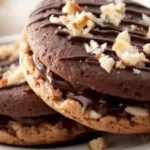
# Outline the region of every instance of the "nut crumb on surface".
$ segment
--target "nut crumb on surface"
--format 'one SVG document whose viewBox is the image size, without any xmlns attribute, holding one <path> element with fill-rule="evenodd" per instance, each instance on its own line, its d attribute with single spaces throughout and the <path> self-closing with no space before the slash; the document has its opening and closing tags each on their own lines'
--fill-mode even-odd
<svg viewBox="0 0 150 150">
<path fill-rule="evenodd" d="M 143 47 L 143 51 L 147 54 L 150 55 L 150 43 L 147 43 L 149 44 L 145 44 Z"/>
<path fill-rule="evenodd" d="M 93 110 L 91 110 L 89 116 L 90 114 L 90 118 L 93 119 L 99 119 L 103 116 L 102 115 Z"/>
<path fill-rule="evenodd" d="M 149 110 L 145 108 L 137 107 L 133 106 L 129 106 L 125 108 L 125 111 L 130 114 L 135 116 L 144 117 L 148 117 L 149 115 Z"/>
<path fill-rule="evenodd" d="M 101 6 L 101 7 L 100 9 L 102 13 L 101 16 L 102 21 L 106 23 L 111 23 L 115 26 L 118 27 L 123 19 L 125 18 L 125 13 L 126 9 L 125 7 L 125 3 L 119 3 L 113 4 L 115 3 L 109 3 L 109 4 Z"/>
<path fill-rule="evenodd" d="M 98 54 L 104 52 L 107 47 L 107 43 L 105 43 L 101 45 L 99 45 L 96 41 L 92 40 L 91 39 L 90 44 L 86 44 L 84 45 L 86 49 L 86 52 L 89 53 Z"/>
<path fill-rule="evenodd" d="M 106 55 L 102 54 L 102 56 L 99 60 L 99 62 L 102 68 L 109 73 L 110 73 L 115 64 L 115 60 L 112 58 Z"/>
<path fill-rule="evenodd" d="M 134 68 L 133 71 L 134 73 L 139 75 L 140 73 L 141 75 L 141 70 L 137 69 Z"/>
<path fill-rule="evenodd" d="M 63 7 L 62 12 L 65 13 L 72 14 L 77 12 L 81 12 L 82 10 L 82 8 L 77 4 L 73 1 L 67 1 L 66 5 Z"/>
<path fill-rule="evenodd" d="M 120 33 L 119 33 L 114 44 L 112 48 L 116 53 L 118 57 L 122 60 L 124 65 L 127 66 L 135 66 L 137 65 L 141 62 L 146 62 L 148 61 L 146 57 L 143 52 L 139 52 L 138 48 L 132 45 L 131 44 L 131 39 L 129 34 L 128 31 L 124 31 Z"/>
<path fill-rule="evenodd" d="M 117 61 L 116 64 L 116 68 L 123 69 L 127 68 L 126 67 L 121 60 L 119 61 Z"/>
<path fill-rule="evenodd" d="M 108 144 L 108 140 L 104 139 L 106 138 L 100 137 L 96 139 L 90 141 L 88 145 L 89 150 L 102 150 L 106 148 L 107 148 L 109 143 Z"/>
<path fill-rule="evenodd" d="M 142 21 L 145 25 L 150 26 L 150 16 L 149 18 L 146 14 L 142 14 Z"/>
<path fill-rule="evenodd" d="M 135 25 L 130 25 L 130 30 L 134 32 L 135 31 L 136 31 L 137 26 Z"/>
</svg>

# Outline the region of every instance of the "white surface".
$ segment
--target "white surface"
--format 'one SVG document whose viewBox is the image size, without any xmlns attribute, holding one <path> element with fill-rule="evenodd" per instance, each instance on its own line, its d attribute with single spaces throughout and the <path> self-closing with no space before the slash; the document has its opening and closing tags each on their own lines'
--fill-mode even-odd
<svg viewBox="0 0 150 150">
<path fill-rule="evenodd" d="M 12 34 L 20 33 L 23 29 L 25 25 L 27 22 L 27 20 L 29 12 L 33 9 L 35 5 L 39 0 L 3 0 L 2 5 L 0 2 L 0 36 Z"/>
<path fill-rule="evenodd" d="M 149 0 L 132 0 L 139 3 L 148 8 L 150 8 L 150 5 Z"/>
<path fill-rule="evenodd" d="M 33 6 L 34 4 L 37 0 L 4 0 L 5 2 L 4 4 L 0 6 L 0 36 L 8 34 L 14 34 L 21 32 L 24 27 L 27 20 L 28 13 Z M 121 135 L 107 134 L 102 135 L 107 138 L 109 140 L 110 146 L 105 150 L 150 150 L 150 142 L 148 143 L 144 143 L 142 140 L 141 135 Z M 88 150 L 87 145 L 87 143 L 83 144 L 71 146 L 61 147 L 54 148 L 50 147 L 44 148 L 24 148 L 8 146 L 0 145 L 0 150 Z M 5 37 L 0 37 L 0 45 L 1 43 L 5 43 L 8 41 L 14 41 L 12 40 L 18 38 L 18 36 L 14 35 L 13 36 Z M 30 2 L 30 5 L 27 4 Z M 31 4 L 32 2 L 32 6 Z M 9 13 L 8 11 L 9 9 Z"/>
</svg>

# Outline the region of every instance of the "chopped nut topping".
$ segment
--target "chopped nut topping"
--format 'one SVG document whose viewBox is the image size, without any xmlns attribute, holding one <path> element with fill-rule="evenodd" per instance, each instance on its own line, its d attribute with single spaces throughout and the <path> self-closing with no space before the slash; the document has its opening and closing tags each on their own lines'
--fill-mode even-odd
<svg viewBox="0 0 150 150">
<path fill-rule="evenodd" d="M 137 107 L 131 106 L 133 107 L 129 106 L 131 107 L 127 106 L 129 107 L 125 108 L 125 111 L 130 114 L 135 116 L 148 117 L 149 115 L 149 110 L 145 108 Z"/>
<path fill-rule="evenodd" d="M 135 66 L 140 62 L 146 62 L 147 60 L 144 54 L 142 53 L 132 53 L 126 52 L 120 55 L 122 56 L 120 57 L 122 61 L 123 61 L 126 66 Z"/>
<path fill-rule="evenodd" d="M 124 31 L 118 34 L 117 39 L 116 37 L 115 41 L 122 40 L 130 44 L 131 43 L 131 39 L 130 35 L 127 30 Z"/>
<path fill-rule="evenodd" d="M 100 53 L 104 52 L 107 46 L 107 43 L 105 43 L 101 45 L 99 45 L 96 41 L 92 40 L 90 42 L 90 46 L 89 44 L 85 44 L 85 46 L 87 53 L 99 54 Z"/>
<path fill-rule="evenodd" d="M 143 20 L 142 21 L 145 25 L 150 26 L 150 16 L 149 18 L 146 14 L 142 14 L 142 18 Z"/>
<path fill-rule="evenodd" d="M 99 119 L 103 116 L 102 115 L 93 110 L 91 110 L 90 113 L 90 118 L 93 119 Z"/>
<path fill-rule="evenodd" d="M 109 73 L 110 73 L 112 69 L 115 64 L 115 63 L 114 59 L 109 57 L 109 56 L 102 54 L 102 56 L 99 60 L 101 67 L 107 71 Z"/>
<path fill-rule="evenodd" d="M 111 23 L 115 26 L 118 27 L 123 19 L 125 18 L 125 12 L 126 8 L 125 7 L 125 3 L 121 3 L 113 4 L 115 3 L 111 3 L 106 5 L 101 6 L 101 8 L 100 8 L 102 13 L 101 16 L 101 20 L 102 18 L 103 22 L 107 23 Z"/>
<path fill-rule="evenodd" d="M 89 150 L 101 150 L 107 148 L 109 143 L 108 144 L 108 140 L 104 139 L 103 137 L 99 137 L 99 138 L 93 140 L 89 142 L 88 146 L 89 148 Z"/>
<path fill-rule="evenodd" d="M 63 13 L 67 13 L 67 15 L 59 16 L 61 17 L 57 18 L 53 16 L 50 17 L 51 22 L 59 22 L 65 25 L 66 25 L 67 28 L 69 33 L 72 35 L 80 35 L 87 36 L 91 37 L 92 36 L 89 32 L 95 27 L 95 23 L 99 23 L 99 19 L 91 13 L 90 12 L 86 12 L 82 11 L 82 8 L 77 4 L 73 1 L 68 1 L 66 5 L 62 8 Z"/>
<path fill-rule="evenodd" d="M 82 8 L 77 4 L 73 1 L 67 1 L 66 5 L 63 7 L 62 12 L 64 13 L 73 14 L 77 12 L 81 12 L 82 10 Z"/>
<path fill-rule="evenodd" d="M 134 73 L 139 75 L 140 73 L 141 75 L 141 70 L 137 69 L 133 69 L 133 71 Z"/>
<path fill-rule="evenodd" d="M 70 25 L 72 25 L 69 27 L 79 30 L 84 30 L 82 29 L 86 26 L 89 19 L 86 15 L 85 12 L 82 12 L 73 22 L 72 21 Z"/>
<path fill-rule="evenodd" d="M 123 64 L 122 60 L 118 61 L 116 63 L 116 68 L 121 69 L 125 69 L 127 67 Z"/>
<path fill-rule="evenodd" d="M 143 47 L 143 51 L 147 54 L 150 55 L 150 43 L 147 43 L 149 44 L 145 44 Z"/>
<path fill-rule="evenodd" d="M 129 51 L 131 52 L 135 50 L 130 44 L 125 41 L 121 40 L 117 40 L 114 44 L 112 48 L 112 50 L 117 51 L 115 52 L 119 54 L 122 53 Z"/>
<path fill-rule="evenodd" d="M 50 15 L 49 21 L 52 23 L 60 23 L 61 21 L 59 17 L 54 17 L 54 15 L 52 15 L 51 17 Z"/>
<path fill-rule="evenodd" d="M 140 53 L 137 48 L 131 45 L 130 36 L 127 31 L 125 31 L 121 33 L 117 36 L 116 41 L 113 46 L 112 48 L 115 52 L 116 51 L 117 56 L 123 61 L 124 65 L 129 66 L 135 66 L 141 62 L 146 62 L 148 61 L 145 56 L 142 52 Z"/>
<path fill-rule="evenodd" d="M 131 25 L 130 27 L 131 31 L 135 31 L 137 27 L 136 25 Z"/>
</svg>

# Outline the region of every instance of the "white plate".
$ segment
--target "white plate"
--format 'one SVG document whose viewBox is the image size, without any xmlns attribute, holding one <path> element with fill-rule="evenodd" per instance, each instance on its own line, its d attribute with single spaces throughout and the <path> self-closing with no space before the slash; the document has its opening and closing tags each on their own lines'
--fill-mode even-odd
<svg viewBox="0 0 150 150">
<path fill-rule="evenodd" d="M 37 3 L 35 2 L 39 0 L 4 0 L 5 3 L 2 5 L 0 5 L 0 44 L 5 43 L 11 42 L 15 39 L 18 39 L 18 35 L 7 36 L 7 37 L 3 35 L 5 35 L 12 34 L 21 32 L 24 27 L 25 24 L 27 19 L 27 15 L 32 7 L 31 3 Z M 142 135 L 121 135 L 109 134 L 103 133 L 102 137 L 103 136 L 107 138 L 110 144 L 110 146 L 105 150 L 150 150 L 150 142 L 148 143 L 144 143 L 142 139 Z M 0 150 L 88 150 L 87 145 L 89 143 L 86 143 L 82 144 L 78 144 L 70 146 L 56 147 L 50 147 L 50 146 L 46 148 L 23 148 L 10 146 L 0 145 Z M 20 9 L 21 4 L 23 6 L 25 6 Z M 9 10 L 9 15 L 8 12 L 8 8 Z M 18 12 L 19 10 L 19 14 L 18 16 Z M 27 4 L 30 3 L 30 5 Z"/>
</svg>

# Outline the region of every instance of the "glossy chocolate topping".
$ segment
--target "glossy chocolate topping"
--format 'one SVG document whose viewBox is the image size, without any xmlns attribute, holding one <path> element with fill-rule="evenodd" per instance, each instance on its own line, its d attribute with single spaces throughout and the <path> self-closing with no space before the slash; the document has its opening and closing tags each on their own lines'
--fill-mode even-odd
<svg viewBox="0 0 150 150">
<path fill-rule="evenodd" d="M 50 83 L 55 89 L 60 89 L 63 93 L 64 98 L 68 97 L 75 100 L 79 101 L 82 105 L 83 107 L 83 111 L 84 111 L 89 108 L 91 108 L 95 110 L 104 116 L 107 115 L 119 115 L 124 113 L 124 109 L 128 106 L 138 106 L 144 108 L 150 109 L 150 102 L 140 102 L 130 99 L 126 99 L 112 96 L 100 93 L 90 89 L 86 87 L 79 88 L 73 87 L 70 83 L 66 81 L 62 78 L 46 68 L 37 58 L 34 54 L 33 57 L 33 58 L 35 65 Z"/>
<path fill-rule="evenodd" d="M 146 15 L 150 15 L 150 10 L 136 3 L 129 1 L 125 0 L 126 6 L 126 17 L 121 23 L 119 27 L 117 28 L 109 24 L 100 25 L 96 24 L 96 26 L 91 32 L 94 36 L 92 37 L 72 36 L 62 29 L 58 28 L 60 26 L 64 28 L 66 27 L 62 24 L 50 23 L 49 18 L 51 15 L 58 16 L 62 15 L 62 8 L 65 4 L 65 1 L 61 0 L 43 0 L 38 7 L 34 10 L 30 16 L 30 20 L 29 24 L 27 28 L 27 33 L 28 39 L 30 46 L 34 53 L 47 68 L 57 74 L 64 79 L 74 88 L 78 87 L 80 89 L 83 87 L 108 95 L 125 98 L 125 100 L 129 99 L 133 99 L 146 102 L 150 100 L 149 86 L 150 80 L 149 76 L 150 64 L 147 62 L 146 67 L 137 69 L 143 70 L 142 71 L 141 75 L 137 75 L 133 74 L 133 70 L 129 69 L 121 70 L 115 69 L 109 74 L 105 72 L 95 60 L 94 57 L 87 53 L 84 47 L 84 44 L 89 42 L 92 39 L 96 41 L 100 44 L 107 43 L 107 48 L 106 53 L 116 59 L 118 59 L 116 55 L 111 51 L 112 44 L 114 43 L 115 39 L 119 32 L 128 29 L 131 35 L 132 46 L 133 45 L 138 47 L 139 51 L 141 51 L 144 44 L 150 43 L 150 39 L 146 37 L 148 26 L 142 22 L 142 13 L 145 13 Z M 104 0 L 77 0 L 76 2 L 84 9 L 89 12 L 91 12 L 98 17 L 101 15 L 100 7 L 107 2 Z M 137 27 L 135 31 L 131 30 L 131 25 L 136 25 Z M 149 59 L 149 55 L 145 56 Z"/>
</svg>

